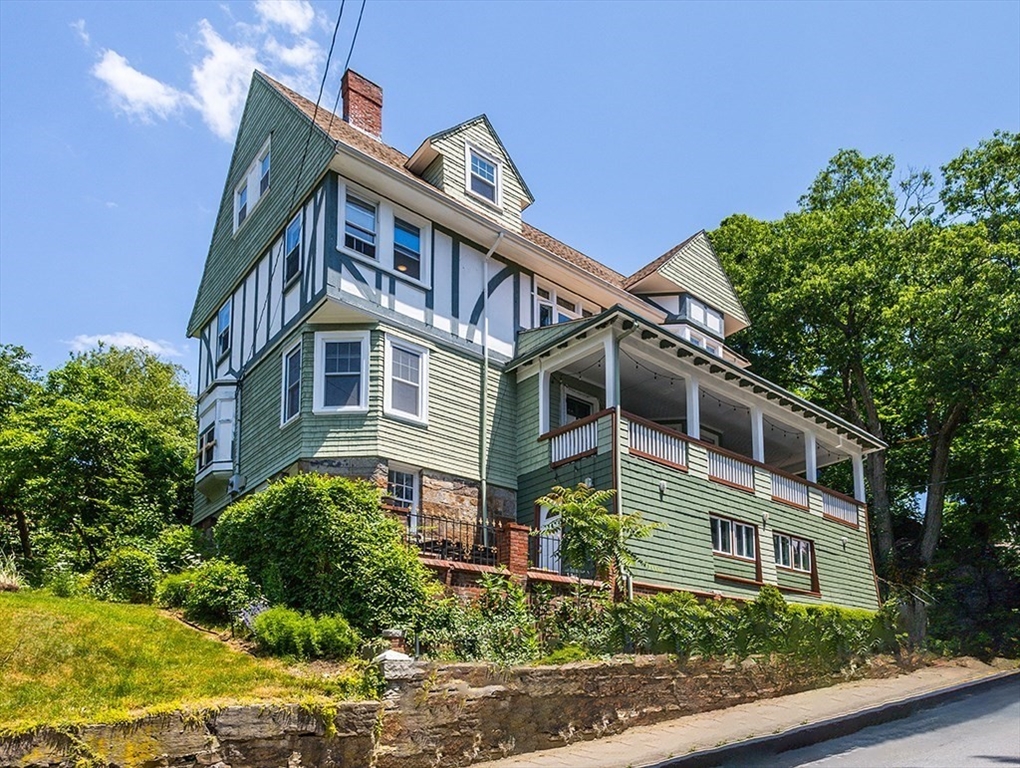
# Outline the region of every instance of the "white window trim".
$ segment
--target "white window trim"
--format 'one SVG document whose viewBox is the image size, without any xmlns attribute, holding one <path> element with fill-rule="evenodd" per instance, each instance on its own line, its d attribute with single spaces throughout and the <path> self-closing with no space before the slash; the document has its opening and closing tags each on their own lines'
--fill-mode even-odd
<svg viewBox="0 0 1020 768">
<path fill-rule="evenodd" d="M 432 225 L 431 221 L 368 190 L 341 178 L 339 184 L 336 248 L 353 259 L 401 280 L 427 289 L 431 287 L 431 265 Z M 376 257 L 372 258 L 352 249 L 347 248 L 345 244 L 346 201 L 348 193 L 376 206 Z M 419 228 L 421 240 L 420 266 L 422 274 L 417 279 L 394 268 L 394 221 L 396 217 Z"/>
<path fill-rule="evenodd" d="M 465 142 L 464 162 L 465 166 L 465 193 L 472 199 L 491 209 L 503 210 L 503 177 L 504 173 L 502 161 L 491 153 L 469 142 Z M 495 202 L 473 191 L 471 187 L 472 172 L 471 167 L 471 153 L 475 154 L 495 167 Z"/>
<path fill-rule="evenodd" d="M 261 170 L 261 161 L 271 150 L 271 135 L 265 141 L 244 173 L 235 186 L 233 192 L 233 212 L 232 227 L 235 235 L 251 218 L 260 201 L 268 196 L 273 187 L 272 157 L 270 161 L 270 184 L 264 195 L 260 193 L 262 175 Z M 239 193 L 247 183 L 248 189 L 247 211 L 244 222 L 238 224 L 237 220 L 239 211 L 238 200 Z"/>
<path fill-rule="evenodd" d="M 551 305 L 553 313 L 553 325 L 558 324 L 558 314 L 564 314 L 572 320 L 581 319 L 586 311 L 596 314 L 600 312 L 600 308 L 586 301 L 576 294 L 560 288 L 545 280 L 539 278 L 534 281 L 533 293 L 534 309 L 534 327 L 540 327 L 540 308 L 542 304 Z M 558 303 L 558 298 L 571 302 L 577 308 L 575 312 L 571 312 L 561 307 Z M 539 288 L 550 293 L 549 298 L 540 297 L 538 292 Z"/>
<path fill-rule="evenodd" d="M 329 331 L 315 333 L 313 367 L 314 371 L 313 390 L 313 413 L 318 414 L 345 413 L 362 413 L 368 411 L 369 367 L 371 352 L 369 331 Z M 360 399 L 357 406 L 324 406 L 325 360 L 325 344 L 329 342 L 346 342 L 349 341 L 360 341 L 362 346 Z"/>
<path fill-rule="evenodd" d="M 592 414 L 596 413 L 600 410 L 598 398 L 590 395 L 561 384 L 560 404 L 561 426 L 567 423 L 566 404 L 566 400 L 568 396 L 587 402 L 592 406 Z"/>
<path fill-rule="evenodd" d="M 728 522 L 730 529 L 730 551 L 721 550 L 715 549 L 713 541 L 713 553 L 735 558 L 746 562 L 753 563 L 757 562 L 758 549 L 757 538 L 754 534 L 756 526 L 737 520 L 723 516 L 717 515 L 710 515 L 710 527 L 711 525 L 711 520 L 715 519 Z M 755 552 L 754 556 L 750 557 L 743 555 L 737 554 L 737 526 L 743 526 L 752 530 L 752 541 L 754 542 Z"/>
<path fill-rule="evenodd" d="M 302 379 L 302 343 L 300 339 L 292 345 L 284 349 L 281 359 L 281 427 L 288 425 L 301 416 Z M 288 365 L 288 359 L 296 351 L 298 355 L 299 364 L 298 373 L 298 407 L 296 412 L 288 417 L 287 413 L 287 397 L 288 383 L 287 379 Z"/>
<path fill-rule="evenodd" d="M 234 317 L 232 296 L 219 309 L 213 322 L 214 330 L 213 334 L 214 338 L 213 343 L 215 352 L 214 357 L 214 361 L 216 365 L 229 357 L 231 353 L 233 345 L 233 323 Z M 226 308 L 228 316 L 226 327 L 227 341 L 225 349 L 220 349 L 220 338 L 222 334 L 220 327 L 219 320 L 221 315 Z"/>
<path fill-rule="evenodd" d="M 394 335 L 387 334 L 385 340 L 384 393 L 384 413 L 389 417 L 417 424 L 428 424 L 429 349 Z M 393 390 L 392 381 L 392 352 L 396 348 L 420 355 L 419 376 L 419 416 L 395 409 L 392 403 Z"/>
<path fill-rule="evenodd" d="M 789 565 L 781 563 L 777 557 L 776 561 L 777 567 L 792 571 L 799 573 L 808 574 L 812 573 L 814 550 L 813 541 L 788 534 L 778 532 L 773 534 L 773 539 L 786 539 L 789 543 L 790 561 Z M 808 558 L 808 568 L 801 568 L 794 565 L 793 546 L 794 540 L 807 546 Z"/>
<path fill-rule="evenodd" d="M 304 241 L 304 212 L 302 208 L 289 220 L 284 228 L 283 235 L 282 271 L 284 279 L 284 287 L 285 289 L 298 280 L 303 271 Z M 290 228 L 296 221 L 299 223 L 299 230 L 297 250 L 298 250 L 298 267 L 294 274 L 288 279 L 286 276 L 286 263 L 289 252 L 287 249 L 287 235 Z"/>
<path fill-rule="evenodd" d="M 422 482 L 421 475 L 421 468 L 390 461 L 387 468 L 387 494 L 389 494 L 389 472 L 399 472 L 413 475 L 413 499 L 411 508 L 406 508 L 408 513 L 408 528 L 412 533 L 418 530 L 422 504 L 421 491 Z"/>
</svg>

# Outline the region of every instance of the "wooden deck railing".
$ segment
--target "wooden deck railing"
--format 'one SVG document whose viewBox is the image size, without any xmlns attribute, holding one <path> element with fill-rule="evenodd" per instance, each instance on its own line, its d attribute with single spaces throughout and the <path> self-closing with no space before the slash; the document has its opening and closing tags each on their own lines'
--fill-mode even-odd
<svg viewBox="0 0 1020 768">
<path fill-rule="evenodd" d="M 598 421 L 604 417 L 615 413 L 614 409 L 605 409 L 552 430 L 540 436 L 538 440 L 548 440 L 550 444 L 550 465 L 554 467 L 597 453 L 599 445 L 598 434 Z"/>
<path fill-rule="evenodd" d="M 626 418 L 630 421 L 630 453 L 680 469 L 687 469 L 687 444 L 684 436 L 677 432 L 628 414 Z"/>
<path fill-rule="evenodd" d="M 754 492 L 754 464 L 740 457 L 712 448 L 708 448 L 708 472 L 709 478 L 750 492 Z"/>
</svg>

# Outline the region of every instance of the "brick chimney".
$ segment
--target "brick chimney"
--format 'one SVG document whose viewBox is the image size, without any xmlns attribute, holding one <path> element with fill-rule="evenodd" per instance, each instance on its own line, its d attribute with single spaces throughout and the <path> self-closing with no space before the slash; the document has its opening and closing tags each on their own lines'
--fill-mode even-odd
<svg viewBox="0 0 1020 768">
<path fill-rule="evenodd" d="M 382 115 L 383 93 L 380 87 L 349 68 L 343 75 L 341 89 L 343 104 L 343 120 L 378 139 L 382 136 Z"/>
</svg>

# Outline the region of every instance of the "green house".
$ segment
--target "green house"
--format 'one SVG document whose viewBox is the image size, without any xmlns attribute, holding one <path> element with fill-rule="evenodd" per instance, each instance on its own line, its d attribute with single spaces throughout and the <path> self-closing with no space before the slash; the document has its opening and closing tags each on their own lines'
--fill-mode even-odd
<svg viewBox="0 0 1020 768">
<path fill-rule="evenodd" d="M 776 584 L 792 600 L 875 608 L 878 602 L 864 503 L 863 456 L 886 447 L 867 432 L 759 377 L 725 340 L 750 322 L 704 232 L 698 233 L 627 278 L 524 222 L 521 214 L 535 198 L 484 114 L 429 137 L 409 156 L 381 142 L 383 90 L 350 70 L 342 84 L 343 115 L 335 115 L 261 73 L 253 76 L 189 329 L 200 344 L 195 525 L 210 526 L 228 503 L 290 473 L 315 471 L 367 478 L 379 485 L 425 555 L 484 569 L 497 557 L 489 535 L 508 520 L 540 527 L 548 511 L 534 505 L 552 486 L 582 483 L 616 490 L 617 507 L 665 524 L 642 545 L 633 587 L 646 591 L 681 588 L 706 596 L 752 597 L 762 584 Z M 556 539 L 530 537 L 529 574 L 554 578 L 562 571 Z M 818 484 L 819 469 L 841 462 L 844 493 Z"/>
</svg>

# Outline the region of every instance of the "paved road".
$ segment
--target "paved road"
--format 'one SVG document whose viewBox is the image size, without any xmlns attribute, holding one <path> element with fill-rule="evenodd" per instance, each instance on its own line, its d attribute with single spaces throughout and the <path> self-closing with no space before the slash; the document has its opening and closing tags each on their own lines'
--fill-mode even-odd
<svg viewBox="0 0 1020 768">
<path fill-rule="evenodd" d="M 969 768 L 973 766 L 1020 767 L 1020 680 L 1012 680 L 917 713 L 907 718 L 867 728 L 848 736 L 752 761 L 743 758 L 739 763 L 727 763 L 727 768 L 793 768 L 799 766 L 834 768 Z"/>
</svg>

